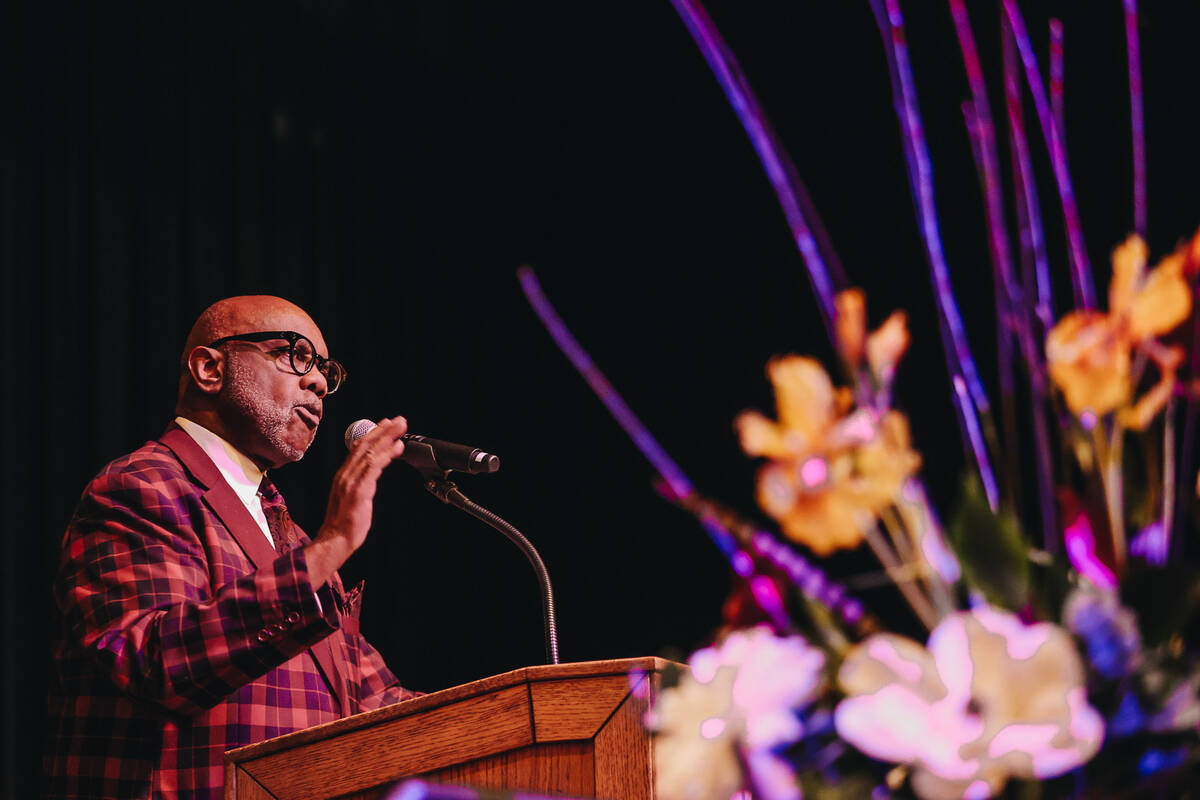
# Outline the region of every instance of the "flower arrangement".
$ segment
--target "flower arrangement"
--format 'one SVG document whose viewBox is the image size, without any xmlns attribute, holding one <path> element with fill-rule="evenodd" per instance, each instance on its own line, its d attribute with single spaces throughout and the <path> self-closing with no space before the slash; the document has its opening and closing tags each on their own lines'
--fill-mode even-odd
<svg viewBox="0 0 1200 800">
<path fill-rule="evenodd" d="M 870 768 L 852 758 L 846 775 L 836 765 L 852 750 L 891 767 L 876 783 L 876 795 L 905 787 L 925 799 L 996 797 L 1010 781 L 1042 781 L 1086 770 L 1107 749 L 1121 755 L 1099 771 L 1132 786 L 1148 774 L 1187 783 L 1200 756 L 1200 666 L 1180 627 L 1143 632 L 1142 613 L 1158 615 L 1161 609 L 1131 600 L 1162 566 L 1161 546 L 1132 547 L 1136 564 L 1109 539 L 1100 555 L 1095 531 L 1114 532 L 1123 526 L 1107 518 L 1120 501 L 1097 510 L 1065 490 L 1060 494 L 1074 514 L 1062 532 L 1066 551 L 1056 555 L 1029 546 L 1015 518 L 990 510 L 977 487 L 946 533 L 917 481 L 920 459 L 910 446 L 906 419 L 886 404 L 892 376 L 908 342 L 902 314 L 893 314 L 877 331 L 866 334 L 863 295 L 851 289 L 835 298 L 837 349 L 855 386 L 836 388 L 820 363 L 800 355 L 772 359 L 766 370 L 776 392 L 776 420 L 748 410 L 734 422 L 746 454 L 765 459 L 758 476 L 758 502 L 786 538 L 820 556 L 868 542 L 930 633 L 925 645 L 857 617 L 838 624 L 832 605 L 786 570 L 786 560 L 760 540 L 766 534 L 709 501 L 692 497 L 680 503 L 724 526 L 776 569 L 759 569 L 773 589 L 750 600 L 754 612 L 735 602 L 721 643 L 695 653 L 679 684 L 666 689 L 648 724 L 660 734 L 658 791 L 666 800 L 724 800 L 740 789 L 771 800 L 793 800 L 805 784 L 823 797 L 856 797 L 870 789 Z M 1148 437 L 1181 388 L 1176 373 L 1184 353 L 1158 340 L 1188 318 L 1200 254 L 1200 235 L 1147 272 L 1144 245 L 1134 236 L 1116 249 L 1109 312 L 1071 312 L 1045 337 L 1046 370 L 1068 416 L 1059 435 L 1076 462 L 1071 476 L 1111 494 L 1128 488 L 1111 439 Z M 1161 518 L 1143 527 L 1133 544 L 1164 535 Z M 1188 570 L 1184 600 L 1190 613 L 1200 581 Z M 1158 377 L 1136 376 L 1132 364 L 1140 359 L 1158 365 Z M 751 720 L 768 718 L 773 736 L 751 735 Z M 741 619 L 774 618 L 774 626 L 741 627 Z M 971 546 L 977 537 L 991 537 L 991 546 Z"/>
<path fill-rule="evenodd" d="M 757 478 L 757 505 L 777 523 L 782 538 L 819 558 L 866 543 L 928 633 L 925 643 L 888 631 L 792 546 L 689 489 L 664 492 L 721 533 L 735 571 L 746 579 L 717 644 L 696 653 L 678 685 L 666 687 L 648 722 L 659 735 L 657 792 L 662 800 L 725 800 L 739 790 L 770 799 L 912 795 L 929 800 L 1015 796 L 1138 796 L 1150 786 L 1163 797 L 1200 778 L 1200 643 L 1189 637 L 1200 592 L 1200 571 L 1182 562 L 1178 535 L 1196 469 L 1175 456 L 1195 416 L 1196 392 L 1180 378 L 1185 360 L 1200 355 L 1180 330 L 1200 328 L 1192 309 L 1200 266 L 1200 233 L 1150 268 L 1146 242 L 1133 233 L 1114 249 L 1107 309 L 1098 308 L 1082 248 L 1071 242 L 1075 308 L 1056 319 L 1034 269 L 1017 279 L 1004 230 L 993 129 L 964 5 L 951 1 L 974 96 L 967 118 L 984 183 L 1000 313 L 1011 320 L 1012 357 L 1027 374 L 1040 505 L 1024 517 L 1000 488 L 1020 481 L 993 468 L 998 428 L 975 371 L 935 245 L 929 252 L 961 431 L 974 467 L 960 507 L 943 527 L 920 482 L 921 457 L 912 447 L 907 418 L 891 404 L 893 379 L 910 341 L 902 311 L 868 333 L 865 296 L 829 271 L 817 248 L 805 255 L 847 386 L 837 386 L 817 359 L 798 355 L 776 357 L 766 367 L 776 398 L 775 418 L 747 410 L 734 421 L 744 452 L 763 461 Z M 889 57 L 915 202 L 927 234 L 936 234 L 928 171 L 897 1 L 872 0 Z M 674 2 L 740 114 L 765 163 L 788 163 L 732 58 L 698 2 Z M 1006 80 L 1014 154 L 1025 149 L 1013 94 L 1018 65 L 1032 54 L 1016 4 L 1006 0 Z M 797 234 L 816 231 L 802 186 L 782 179 L 775 186 Z M 1070 230 L 1074 213 L 1057 124 L 1051 114 L 1042 118 Z M 1034 233 L 1041 220 L 1024 216 L 1022 234 Z M 1044 87 L 1030 79 L 1035 102 Z"/>
<path fill-rule="evenodd" d="M 1015 0 L 1002 0 L 1005 96 L 1019 237 L 1007 230 L 992 114 L 964 0 L 948 0 L 973 95 L 965 114 L 982 184 L 1002 330 L 1001 367 L 1025 375 L 1026 396 L 1006 388 L 1005 407 L 1027 401 L 1020 432 L 1012 413 L 997 421 L 968 348 L 940 246 L 929 158 L 922 132 L 898 0 L 871 0 L 887 53 L 913 197 L 927 249 L 959 428 L 972 467 L 959 505 L 943 524 L 920 481 L 921 457 L 913 448 L 907 417 L 892 405 L 892 384 L 910 342 L 904 312 L 896 311 L 870 332 L 865 296 L 842 276 L 806 192 L 716 28 L 697 0 L 673 0 L 758 151 L 803 256 L 845 382 L 839 387 L 819 360 L 798 354 L 773 358 L 765 368 L 775 393 L 775 415 L 744 411 L 733 424 L 746 455 L 762 460 L 757 479 L 757 504 L 777 525 L 777 534 L 699 494 L 638 421 L 550 309 L 528 269 L 521 275 L 527 294 L 560 345 L 660 472 L 662 494 L 697 516 L 740 578 L 716 643 L 695 653 L 676 684 L 665 686 L 646 723 L 657 735 L 657 793 L 660 800 L 727 800 L 742 791 L 769 800 L 911 796 L 923 798 L 1174 796 L 1200 784 L 1200 642 L 1196 635 L 1200 574 L 1182 541 L 1200 488 L 1193 458 L 1200 384 L 1200 318 L 1193 305 L 1200 269 L 1200 232 L 1153 265 L 1143 237 L 1132 233 L 1114 248 L 1106 310 L 1097 303 L 1071 191 L 1052 64 L 1049 96 Z M 1050 155 L 1067 234 L 1074 308 L 1055 315 L 1022 115 L 1022 74 Z M 867 545 L 926 633 L 924 642 L 893 632 L 812 560 Z M 1019 508 L 1012 495 L 1022 476 L 994 468 L 1005 439 L 1026 441 L 1038 501 Z M 1135 0 L 1125 0 L 1135 152 L 1142 152 Z M 1135 229 L 1145 230 L 1144 164 L 1135 164 Z M 1009 241 L 1021 241 L 1020 270 Z"/>
</svg>

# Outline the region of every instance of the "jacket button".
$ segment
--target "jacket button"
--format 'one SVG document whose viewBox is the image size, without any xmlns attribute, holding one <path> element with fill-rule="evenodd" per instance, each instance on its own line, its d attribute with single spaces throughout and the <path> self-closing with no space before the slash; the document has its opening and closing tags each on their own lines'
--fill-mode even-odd
<svg viewBox="0 0 1200 800">
<path fill-rule="evenodd" d="M 294 624 L 299 621 L 301 616 L 299 612 L 293 611 L 287 615 L 285 619 L 288 624 Z"/>
<path fill-rule="evenodd" d="M 263 642 L 267 642 L 271 638 L 270 633 L 266 630 L 261 630 L 257 635 L 258 641 Z"/>
</svg>

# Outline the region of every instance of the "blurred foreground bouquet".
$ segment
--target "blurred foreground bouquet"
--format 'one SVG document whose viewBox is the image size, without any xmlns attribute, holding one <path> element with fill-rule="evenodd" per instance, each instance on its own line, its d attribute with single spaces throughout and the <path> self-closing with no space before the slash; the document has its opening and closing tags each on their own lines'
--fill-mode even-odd
<svg viewBox="0 0 1200 800">
<path fill-rule="evenodd" d="M 745 596 L 732 598 L 729 624 L 718 644 L 695 653 L 679 684 L 665 689 L 648 722 L 658 734 L 658 791 L 663 800 L 724 800 L 742 789 L 770 800 L 795 800 L 806 787 L 820 797 L 853 797 L 902 791 L 927 799 L 996 797 L 1011 783 L 1037 781 L 1053 796 L 1109 796 L 1097 786 L 1136 795 L 1144 785 L 1182 787 L 1200 778 L 1200 661 L 1194 626 L 1200 571 L 1170 539 L 1173 482 L 1195 492 L 1195 471 L 1174 480 L 1180 465 L 1164 454 L 1177 434 L 1167 416 L 1194 398 L 1177 374 L 1186 351 L 1159 339 L 1189 318 L 1200 256 L 1200 234 L 1148 272 L 1136 236 L 1116 250 L 1110 310 L 1068 313 L 1045 336 L 1048 413 L 1055 422 L 1053 441 L 1061 461 L 1051 518 L 1063 520 L 1044 547 L 1034 546 L 1014 508 L 990 506 L 978 479 L 971 480 L 947 529 L 943 529 L 918 480 L 919 456 L 911 449 L 905 416 L 887 406 L 892 371 L 907 339 L 899 316 L 868 337 L 861 332 L 862 295 L 853 289 L 838 298 L 837 342 L 853 387 L 836 388 L 820 363 L 799 355 L 773 359 L 766 370 L 777 394 L 776 420 L 748 410 L 735 421 L 745 452 L 765 459 L 758 478 L 758 501 L 786 538 L 820 556 L 868 543 L 919 621 L 930 630 L 926 643 L 883 630 L 875 617 L 839 618 L 813 582 L 830 581 L 793 550 L 711 501 L 693 497 L 680 501 L 710 523 L 723 525 L 743 545 Z M 891 337 L 886 370 L 862 367 L 852 343 Z M 1161 464 L 1161 469 L 1130 469 L 1130 451 Z M 1127 548 L 1120 531 L 1138 531 Z M 761 618 L 774 625 L 739 626 Z"/>
<path fill-rule="evenodd" d="M 1106 305 L 1097 299 L 1075 212 L 1059 119 L 1054 115 L 1016 2 L 1002 0 L 1005 90 L 1018 232 L 1008 230 L 994 125 L 964 3 L 949 1 L 973 95 L 965 110 L 985 200 L 999 325 L 1000 402 L 992 406 L 975 368 L 938 239 L 929 157 L 922 133 L 898 0 L 872 0 L 888 56 L 913 196 L 927 247 L 958 427 L 972 472 L 945 527 L 920 482 L 921 456 L 913 449 L 907 417 L 892 405 L 892 382 L 909 343 L 905 314 L 897 311 L 869 333 L 866 298 L 840 275 L 802 186 L 711 20 L 695 0 L 673 0 L 755 143 L 805 258 L 845 384 L 838 387 L 818 359 L 797 355 L 776 357 L 766 367 L 777 400 L 774 417 L 747 410 L 734 423 L 745 453 L 760 459 L 757 504 L 778 526 L 776 534 L 675 482 L 666 494 L 702 519 L 740 578 L 716 643 L 695 653 L 677 685 L 665 688 L 646 722 L 657 734 L 659 800 L 726 800 L 740 791 L 771 800 L 908 796 L 923 798 L 1177 796 L 1200 785 L 1200 639 L 1196 624 L 1200 585 L 1192 514 L 1197 494 L 1196 429 L 1200 328 L 1194 308 L 1200 262 L 1200 233 L 1151 266 L 1149 249 L 1139 234 L 1115 235 Z M 1022 75 L 1038 114 L 1062 204 L 1074 305 L 1056 314 L 1022 118 Z M 927 634 L 924 641 L 893 632 L 811 560 L 865 545 Z M 1135 136 L 1140 136 L 1140 67 L 1136 62 L 1136 3 L 1126 0 Z M 1144 185 L 1138 184 L 1135 229 L 1145 230 Z"/>
</svg>

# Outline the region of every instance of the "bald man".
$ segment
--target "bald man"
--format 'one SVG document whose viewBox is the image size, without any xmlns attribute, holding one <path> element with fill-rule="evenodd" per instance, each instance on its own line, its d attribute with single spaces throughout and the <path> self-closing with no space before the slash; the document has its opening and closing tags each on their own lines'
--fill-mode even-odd
<svg viewBox="0 0 1200 800">
<path fill-rule="evenodd" d="M 51 732 L 45 761 L 47 798 L 219 798 L 223 792 L 223 751 L 412 697 L 358 632 L 360 589 L 345 590 L 336 571 L 364 541 L 370 526 L 375 485 L 383 469 L 403 452 L 404 418 L 386 419 L 356 444 L 334 478 L 324 522 L 311 541 L 292 521 L 266 472 L 302 458 L 316 435 L 327 395 L 336 391 L 345 375 L 312 319 L 299 306 L 272 296 L 222 299 L 200 315 L 185 343 L 175 419 L 160 438 L 107 465 L 87 486 L 66 533 L 54 588 L 60 619 L 50 697 Z"/>
</svg>

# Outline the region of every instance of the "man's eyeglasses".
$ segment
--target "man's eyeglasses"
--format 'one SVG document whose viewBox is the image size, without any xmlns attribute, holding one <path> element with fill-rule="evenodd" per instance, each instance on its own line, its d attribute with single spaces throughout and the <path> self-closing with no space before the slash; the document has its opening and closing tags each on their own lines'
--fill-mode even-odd
<svg viewBox="0 0 1200 800">
<path fill-rule="evenodd" d="M 315 367 L 325 377 L 327 384 L 326 394 L 332 395 L 347 378 L 346 369 L 338 362 L 318 355 L 310 339 L 294 331 L 268 331 L 233 335 L 220 338 L 206 345 L 214 348 L 231 341 L 259 342 L 273 340 L 284 340 L 288 342 L 288 356 L 291 368 L 297 375 L 305 375 Z"/>
</svg>

